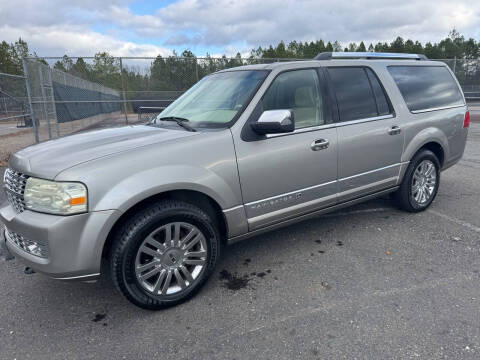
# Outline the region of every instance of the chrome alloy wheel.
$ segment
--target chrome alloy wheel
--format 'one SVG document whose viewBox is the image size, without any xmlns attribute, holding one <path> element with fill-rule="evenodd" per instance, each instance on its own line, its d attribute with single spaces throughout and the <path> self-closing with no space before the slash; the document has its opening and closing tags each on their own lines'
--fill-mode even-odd
<svg viewBox="0 0 480 360">
<path fill-rule="evenodd" d="M 411 197 L 415 200 L 417 204 L 422 205 L 428 202 L 435 190 L 436 185 L 437 181 L 437 174 L 435 166 L 433 162 L 429 160 L 423 160 L 416 168 L 414 172 L 411 187 Z"/>
<path fill-rule="evenodd" d="M 191 224 L 183 222 L 175 222 L 164 225 L 157 229 L 147 236 L 140 246 L 136 256 L 135 267 L 136 278 L 143 288 L 155 295 L 167 295 L 177 293 L 191 286 L 199 276 L 206 265 L 207 257 L 207 242 L 201 231 L 195 226 Z"/>
</svg>

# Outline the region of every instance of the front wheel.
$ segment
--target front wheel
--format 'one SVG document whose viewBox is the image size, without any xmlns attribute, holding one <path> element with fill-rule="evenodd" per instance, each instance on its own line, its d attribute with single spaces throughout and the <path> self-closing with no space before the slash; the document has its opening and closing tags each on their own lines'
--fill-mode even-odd
<svg viewBox="0 0 480 360">
<path fill-rule="evenodd" d="M 438 191 L 440 180 L 440 163 L 434 153 L 425 149 L 416 154 L 410 163 L 407 169 L 403 180 L 399 190 L 395 193 L 395 197 L 400 207 L 405 210 L 411 212 L 419 212 L 428 208 L 433 201 Z"/>
<path fill-rule="evenodd" d="M 143 308 L 155 310 L 181 303 L 194 295 L 202 286 L 214 270 L 219 254 L 220 245 L 219 234 L 215 224 L 206 212 L 195 206 L 187 203 L 176 201 L 166 201 L 150 207 L 132 217 L 125 225 L 114 241 L 111 253 L 111 269 L 112 277 L 116 286 L 130 302 Z"/>
</svg>

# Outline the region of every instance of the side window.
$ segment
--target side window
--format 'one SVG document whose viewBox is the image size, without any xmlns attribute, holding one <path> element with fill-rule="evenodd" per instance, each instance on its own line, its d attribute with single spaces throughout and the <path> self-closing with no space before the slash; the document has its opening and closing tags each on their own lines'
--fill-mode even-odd
<svg viewBox="0 0 480 360">
<path fill-rule="evenodd" d="M 388 69 L 399 89 L 410 111 L 412 112 L 450 106 L 464 105 L 464 101 L 459 88 L 452 75 L 445 66 L 389 66 Z"/>
<path fill-rule="evenodd" d="M 386 115 L 391 113 L 390 107 L 385 93 L 383 89 L 380 84 L 378 79 L 371 69 L 367 68 L 366 67 L 366 71 L 375 96 L 377 107 L 378 115 Z"/>
<path fill-rule="evenodd" d="M 332 82 L 338 105 L 340 121 L 358 120 L 388 114 L 390 111 L 387 100 L 382 88 L 373 72 L 368 73 L 366 68 L 362 67 L 332 67 L 327 69 Z"/>
<path fill-rule="evenodd" d="M 323 98 L 320 92 L 320 86 L 317 72 L 313 69 L 286 71 L 277 76 L 265 94 L 263 100 L 263 111 L 269 110 L 288 109 L 292 110 L 294 114 L 295 125 L 295 129 L 320 125 L 325 124 L 323 106 Z"/>
</svg>

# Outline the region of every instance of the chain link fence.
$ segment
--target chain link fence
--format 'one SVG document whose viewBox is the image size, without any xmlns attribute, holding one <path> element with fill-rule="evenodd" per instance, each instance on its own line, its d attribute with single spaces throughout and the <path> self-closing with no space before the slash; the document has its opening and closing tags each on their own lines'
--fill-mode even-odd
<svg viewBox="0 0 480 360">
<path fill-rule="evenodd" d="M 441 60 L 447 63 L 449 67 L 453 70 L 461 85 L 465 95 L 466 100 L 474 107 L 480 107 L 480 59 L 455 59 L 453 60 Z"/>
<path fill-rule="evenodd" d="M 15 75 L 0 73 L 0 118 L 2 122 L 1 124 L 16 124 L 20 127 L 25 127 L 29 120 L 29 109 L 25 78 L 24 76 Z M 6 128 L 12 128 L 8 126 L 2 129 L 0 126 L 0 134 L 7 132 Z"/>
<path fill-rule="evenodd" d="M 190 87 L 206 75 L 220 70 L 245 65 L 309 59 L 277 59 L 190 57 L 180 57 L 176 56 L 148 58 L 127 57 L 117 58 L 105 54 L 92 57 L 75 58 L 63 57 L 28 58 L 23 60 L 24 75 L 12 75 L 0 73 L 0 164 L 5 162 L 11 152 L 32 144 L 92 128 L 117 126 L 147 121 L 160 112 Z M 473 106 L 480 106 L 480 59 L 440 59 L 454 71 L 464 91 L 467 101 Z"/>
<path fill-rule="evenodd" d="M 26 79 L 29 102 L 35 137 L 35 141 L 39 142 L 69 134 L 91 126 L 108 118 L 121 118 L 120 109 L 120 92 L 102 85 L 54 68 L 48 65 L 32 59 L 24 59 L 23 63 Z"/>
<path fill-rule="evenodd" d="M 0 73 L 0 166 L 7 161 L 9 153 L 31 144 L 35 141 L 30 107 L 28 100 L 26 81 L 26 77 L 24 76 Z M 18 137 L 23 137 L 23 141 L 18 142 Z"/>
</svg>

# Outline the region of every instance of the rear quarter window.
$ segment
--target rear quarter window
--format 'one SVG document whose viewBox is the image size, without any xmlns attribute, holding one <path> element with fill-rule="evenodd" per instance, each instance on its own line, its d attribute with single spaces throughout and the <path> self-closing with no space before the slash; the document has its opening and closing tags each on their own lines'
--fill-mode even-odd
<svg viewBox="0 0 480 360">
<path fill-rule="evenodd" d="M 388 66 L 388 70 L 392 76 L 400 91 L 410 111 L 415 112 L 439 108 L 464 105 L 464 101 L 461 92 L 450 71 L 445 66 Z"/>
</svg>

